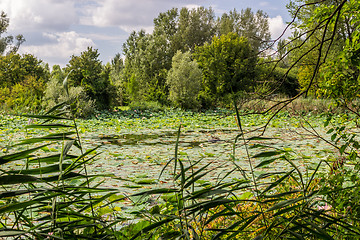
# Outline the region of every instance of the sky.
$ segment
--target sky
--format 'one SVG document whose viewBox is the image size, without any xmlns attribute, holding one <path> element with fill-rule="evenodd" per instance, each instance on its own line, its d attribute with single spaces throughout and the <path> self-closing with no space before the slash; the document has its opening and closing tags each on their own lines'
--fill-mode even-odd
<svg viewBox="0 0 360 240">
<path fill-rule="evenodd" d="M 57 64 L 63 67 L 68 63 L 72 55 L 78 56 L 90 46 L 98 50 L 100 54 L 99 58 L 105 65 L 118 53 L 122 54 L 122 46 L 131 32 L 143 29 L 150 34 L 153 28 L 153 19 L 157 17 L 159 13 L 164 12 L 174 7 L 180 8 L 184 7 L 193 8 L 201 6 L 212 7 L 217 16 L 234 9 L 239 10 L 249 7 L 255 12 L 260 9 L 269 14 L 269 27 L 273 39 L 277 38 L 286 26 L 286 22 L 291 20 L 286 8 L 287 0 L 0 0 L 0 10 L 6 13 L 10 21 L 10 25 L 6 34 L 11 35 L 23 34 L 26 40 L 20 47 L 19 53 L 30 53 L 52 66 Z"/>
</svg>

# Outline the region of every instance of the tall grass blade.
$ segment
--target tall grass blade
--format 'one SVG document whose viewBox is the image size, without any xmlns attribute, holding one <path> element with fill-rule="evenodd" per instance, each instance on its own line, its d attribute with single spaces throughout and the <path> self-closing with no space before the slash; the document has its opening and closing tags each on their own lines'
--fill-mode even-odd
<svg viewBox="0 0 360 240">
<path fill-rule="evenodd" d="M 24 159 L 32 157 L 35 157 L 32 155 L 31 154 L 42 148 L 50 145 L 51 144 L 46 144 L 41 146 L 32 148 L 27 150 L 22 151 L 7 155 L 1 156 L 0 157 L 0 164 L 4 164 L 10 162 Z"/>
</svg>

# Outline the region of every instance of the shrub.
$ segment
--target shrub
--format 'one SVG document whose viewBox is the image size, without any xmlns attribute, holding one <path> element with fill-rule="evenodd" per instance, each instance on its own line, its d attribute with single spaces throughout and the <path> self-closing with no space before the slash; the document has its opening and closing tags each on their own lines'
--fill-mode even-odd
<svg viewBox="0 0 360 240">
<path fill-rule="evenodd" d="M 17 83 L 10 87 L 4 87 L 0 89 L 0 102 L 2 105 L 2 109 L 8 111 L 14 111 L 31 112 L 38 111 L 41 106 L 41 101 L 45 87 L 45 82 L 41 79 L 37 79 L 31 76 L 27 76 L 24 81 Z"/>
<path fill-rule="evenodd" d="M 155 111 L 159 111 L 163 110 L 163 108 L 160 103 L 152 101 L 145 102 L 135 101 L 133 102 L 131 102 L 131 104 L 129 106 L 131 110 L 139 110 L 141 111 L 146 110 Z"/>
<path fill-rule="evenodd" d="M 75 115 L 79 117 L 86 117 L 94 113 L 95 107 L 95 101 L 90 99 L 86 93 L 83 87 L 80 86 L 76 87 L 69 87 L 69 97 L 70 101 L 73 105 L 74 109 L 76 109 Z M 48 82 L 45 92 L 43 100 L 42 105 L 45 109 L 49 109 L 58 104 L 68 99 L 68 97 L 65 92 L 64 88 L 61 82 L 58 79 L 54 78 Z"/>
<path fill-rule="evenodd" d="M 109 76 L 110 71 L 109 67 L 103 67 L 101 62 L 99 59 L 99 54 L 97 49 L 93 49 L 92 47 L 88 47 L 86 51 L 82 52 L 80 56 L 71 56 L 69 63 L 65 69 L 65 73 L 70 73 L 69 80 L 69 87 L 74 87 L 81 86 L 85 92 L 89 99 L 95 100 L 97 107 L 101 109 L 105 109 L 109 107 L 111 93 L 108 92 L 113 90 L 110 85 Z"/>
</svg>

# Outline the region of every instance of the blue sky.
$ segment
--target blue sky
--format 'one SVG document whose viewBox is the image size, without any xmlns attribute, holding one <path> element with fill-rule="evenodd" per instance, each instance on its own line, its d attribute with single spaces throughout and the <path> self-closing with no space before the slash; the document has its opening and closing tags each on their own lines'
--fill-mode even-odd
<svg viewBox="0 0 360 240">
<path fill-rule="evenodd" d="M 273 38 L 277 38 L 286 25 L 286 21 L 291 20 L 286 8 L 288 1 L 280 0 L 0 0 L 0 11 L 4 11 L 10 19 L 10 26 L 7 33 L 14 35 L 21 33 L 25 36 L 26 42 L 20 47 L 20 53 L 31 53 L 51 65 L 58 64 L 64 67 L 72 55 L 78 55 L 89 46 L 99 49 L 100 57 L 104 64 L 112 59 L 116 53 L 122 53 L 122 46 L 132 31 L 144 29 L 148 32 L 152 32 L 153 20 L 160 12 L 164 12 L 173 7 L 179 8 L 184 7 L 193 8 L 199 6 L 212 7 L 218 16 L 233 9 L 241 10 L 250 7 L 254 11 L 260 9 L 266 12 L 269 16 L 270 29 Z"/>
</svg>

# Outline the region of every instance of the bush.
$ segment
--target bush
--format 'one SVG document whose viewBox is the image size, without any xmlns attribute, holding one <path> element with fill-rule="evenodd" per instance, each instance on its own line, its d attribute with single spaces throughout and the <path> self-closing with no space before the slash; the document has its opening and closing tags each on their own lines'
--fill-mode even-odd
<svg viewBox="0 0 360 240">
<path fill-rule="evenodd" d="M 131 110 L 138 110 L 142 111 L 145 110 L 156 111 L 160 111 L 164 109 L 164 108 L 161 104 L 157 102 L 151 101 L 146 102 L 134 101 L 135 102 L 131 102 L 131 104 L 129 106 Z"/>
<path fill-rule="evenodd" d="M 24 112 L 31 112 L 38 111 L 41 106 L 41 101 L 45 87 L 45 82 L 41 79 L 37 79 L 31 76 L 27 76 L 24 81 L 18 83 L 10 87 L 4 87 L 0 89 L 0 102 L 2 106 L 2 110 L 13 112 L 21 111 Z"/>
<path fill-rule="evenodd" d="M 83 87 L 79 86 L 80 87 L 69 87 L 69 96 L 66 95 L 65 90 L 61 82 L 58 79 L 54 78 L 48 82 L 43 100 L 42 105 L 45 109 L 49 109 L 58 104 L 67 100 L 68 96 L 72 104 L 73 102 L 73 109 L 76 109 L 75 116 L 82 117 L 87 117 L 94 113 L 95 107 L 95 101 L 90 99 L 86 93 Z"/>
</svg>

